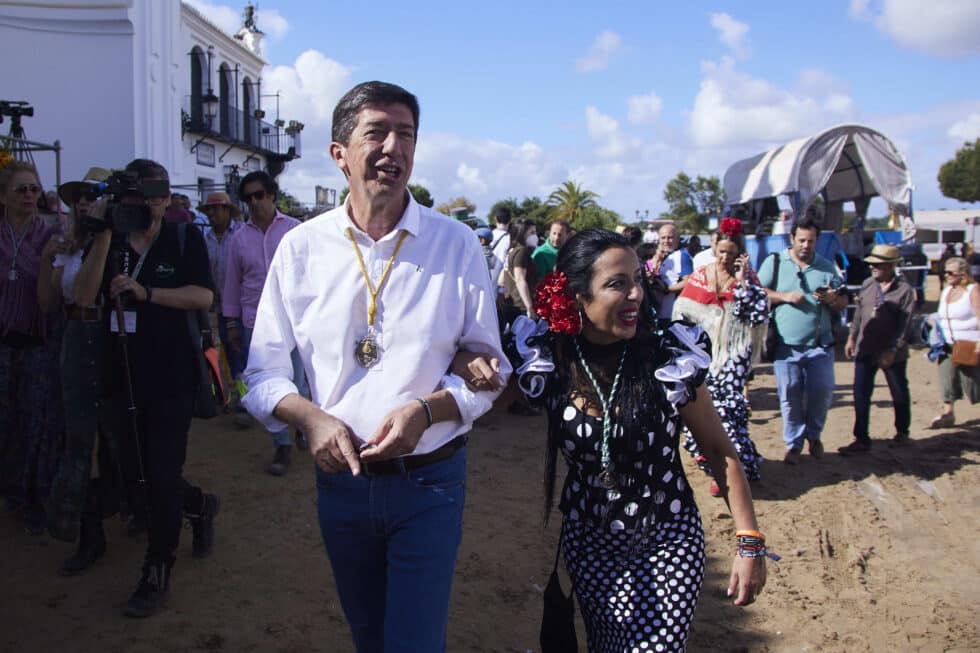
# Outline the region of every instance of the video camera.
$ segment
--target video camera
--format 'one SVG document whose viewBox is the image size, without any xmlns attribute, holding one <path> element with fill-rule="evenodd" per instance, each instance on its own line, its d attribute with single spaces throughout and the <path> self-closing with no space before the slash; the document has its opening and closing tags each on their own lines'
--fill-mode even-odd
<svg viewBox="0 0 980 653">
<path fill-rule="evenodd" d="M 2 122 L 4 115 L 18 121 L 22 117 L 33 117 L 34 113 L 34 109 L 29 103 L 22 101 L 0 101 L 0 122 Z"/>
<path fill-rule="evenodd" d="M 136 173 L 125 171 L 114 171 L 105 182 L 83 182 L 84 186 L 78 193 L 78 197 L 93 201 L 105 196 L 109 199 L 104 217 L 86 216 L 80 220 L 80 226 L 83 230 L 95 233 L 110 229 L 119 234 L 125 234 L 148 229 L 152 221 L 150 210 L 144 203 L 134 204 L 123 203 L 122 198 L 126 196 L 139 196 L 144 199 L 165 198 L 170 194 L 169 181 L 164 179 L 140 179 Z"/>
</svg>

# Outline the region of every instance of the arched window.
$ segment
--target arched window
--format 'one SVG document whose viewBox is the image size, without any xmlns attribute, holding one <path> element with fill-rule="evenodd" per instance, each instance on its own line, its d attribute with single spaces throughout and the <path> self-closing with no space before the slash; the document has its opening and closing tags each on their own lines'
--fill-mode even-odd
<svg viewBox="0 0 980 653">
<path fill-rule="evenodd" d="M 257 133 L 257 120 L 253 114 L 257 107 L 255 85 L 247 75 L 243 80 L 242 85 L 242 103 L 243 139 L 246 144 L 255 144 L 258 142 Z"/>
<path fill-rule="evenodd" d="M 234 93 L 230 90 L 235 87 L 231 83 L 230 69 L 226 63 L 222 63 L 218 69 L 219 89 L 219 115 L 220 133 L 224 136 L 232 137 L 235 132 L 233 123 L 234 117 L 234 111 L 233 109 L 235 100 Z"/>
<path fill-rule="evenodd" d="M 191 78 L 190 89 L 191 93 L 190 100 L 190 116 L 192 124 L 198 128 L 203 124 L 204 116 L 202 99 L 206 91 L 205 87 L 207 76 L 206 67 L 208 63 L 206 54 L 199 46 L 193 46 L 190 56 L 190 68 Z"/>
</svg>

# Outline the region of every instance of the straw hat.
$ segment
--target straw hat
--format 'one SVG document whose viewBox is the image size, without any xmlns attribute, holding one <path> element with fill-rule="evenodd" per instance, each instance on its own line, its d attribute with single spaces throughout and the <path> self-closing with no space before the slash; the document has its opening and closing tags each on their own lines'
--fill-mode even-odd
<svg viewBox="0 0 980 653">
<path fill-rule="evenodd" d="M 207 214 L 207 209 L 218 206 L 226 206 L 230 209 L 232 218 L 238 218 L 241 214 L 240 208 L 236 204 L 232 202 L 228 193 L 219 191 L 210 193 L 204 203 L 200 204 L 197 209 Z"/>
<path fill-rule="evenodd" d="M 900 251 L 896 246 L 881 244 L 874 246 L 869 256 L 863 260 L 868 263 L 898 263 L 901 259 Z"/>
<path fill-rule="evenodd" d="M 78 193 L 90 187 L 91 183 L 96 182 L 104 182 L 111 176 L 111 171 L 107 169 L 99 167 L 91 167 L 81 181 L 67 182 L 58 187 L 58 196 L 65 204 L 71 206 L 77 199 Z"/>
</svg>

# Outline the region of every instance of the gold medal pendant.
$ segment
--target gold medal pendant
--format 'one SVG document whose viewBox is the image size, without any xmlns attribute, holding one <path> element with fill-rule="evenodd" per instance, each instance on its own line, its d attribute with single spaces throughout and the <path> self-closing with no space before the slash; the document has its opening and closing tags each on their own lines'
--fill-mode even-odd
<svg viewBox="0 0 980 653">
<path fill-rule="evenodd" d="M 356 343 L 354 354 L 355 358 L 359 365 L 365 368 L 370 368 L 377 364 L 379 357 L 379 349 L 375 334 L 372 329 L 366 336 Z"/>
</svg>

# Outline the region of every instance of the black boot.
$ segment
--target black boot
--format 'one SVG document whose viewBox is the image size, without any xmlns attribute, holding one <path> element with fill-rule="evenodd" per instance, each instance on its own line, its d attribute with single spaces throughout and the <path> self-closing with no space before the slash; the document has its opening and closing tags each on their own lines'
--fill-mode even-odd
<svg viewBox="0 0 980 653">
<path fill-rule="evenodd" d="M 141 577 L 137 587 L 128 600 L 124 613 L 127 617 L 142 618 L 151 616 L 157 612 L 166 604 L 169 594 L 169 586 L 173 560 L 164 561 L 145 562 L 143 568 Z"/>
<path fill-rule="evenodd" d="M 91 483 L 86 496 L 86 504 L 80 520 L 79 541 L 78 549 L 71 557 L 64 561 L 58 572 L 63 576 L 71 576 L 81 573 L 90 567 L 106 553 L 106 541 L 102 523 L 102 518 L 98 487 Z"/>
<path fill-rule="evenodd" d="M 209 556 L 213 548 L 214 536 L 214 520 L 220 509 L 220 498 L 213 494 L 203 494 L 203 506 L 199 514 L 185 514 L 192 527 L 192 555 L 197 558 L 203 558 Z"/>
</svg>

